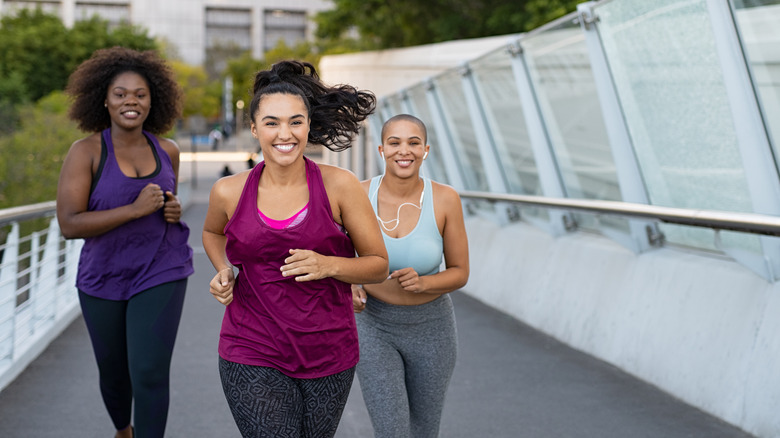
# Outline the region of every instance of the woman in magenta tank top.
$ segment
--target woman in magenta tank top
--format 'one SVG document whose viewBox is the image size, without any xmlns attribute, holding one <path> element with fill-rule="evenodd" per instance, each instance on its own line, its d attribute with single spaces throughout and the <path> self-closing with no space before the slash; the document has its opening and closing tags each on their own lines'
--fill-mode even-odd
<svg viewBox="0 0 780 438">
<path fill-rule="evenodd" d="M 256 75 L 250 108 L 251 130 L 262 150 L 263 160 L 254 168 L 219 180 L 212 188 L 203 233 L 203 245 L 217 272 L 210 284 L 210 291 L 226 308 L 219 340 L 219 369 L 226 398 L 242 437 L 331 437 L 335 434 L 354 376 L 359 351 L 350 284 L 382 282 L 388 275 L 387 253 L 370 204 L 356 177 L 347 170 L 314 162 L 302 155 L 308 143 L 323 145 L 334 151 L 347 149 L 361 122 L 374 111 L 374 95 L 349 86 L 329 87 L 321 83 L 312 64 L 286 60 Z"/>
<path fill-rule="evenodd" d="M 157 54 L 116 47 L 97 51 L 70 76 L 67 91 L 73 98 L 70 114 L 82 130 L 92 134 L 73 143 L 62 166 L 57 195 L 57 217 L 64 237 L 84 239 L 76 281 L 82 313 L 90 336 L 99 371 L 101 395 L 119 437 L 164 437 L 168 412 L 170 363 L 182 309 L 187 277 L 193 273 L 192 251 L 188 244 L 189 229 L 181 220 L 182 208 L 176 195 L 179 163 L 179 148 L 173 141 L 159 136 L 169 131 L 180 114 L 180 92 L 172 71 Z M 63 435 L 79 435 L 79 431 L 63 431 Z"/>
</svg>

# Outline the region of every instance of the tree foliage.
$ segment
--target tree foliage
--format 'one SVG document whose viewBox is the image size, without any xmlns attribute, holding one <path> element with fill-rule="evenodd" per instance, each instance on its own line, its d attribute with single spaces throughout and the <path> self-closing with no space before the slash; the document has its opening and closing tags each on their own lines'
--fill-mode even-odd
<svg viewBox="0 0 780 438">
<path fill-rule="evenodd" d="M 172 61 L 171 65 L 175 73 L 177 82 L 182 89 L 184 94 L 183 111 L 182 116 L 185 118 L 196 115 L 201 115 L 208 118 L 215 118 L 219 116 L 220 106 L 220 95 L 221 89 L 218 81 L 209 81 L 208 76 L 204 68 L 189 65 L 179 61 Z"/>
<path fill-rule="evenodd" d="M 340 52 L 345 48 L 354 47 L 364 50 L 411 46 L 445 41 L 517 33 L 530 30 L 576 9 L 576 4 L 583 0 L 433 0 L 422 2 L 418 0 L 333 0 L 334 8 L 320 13 L 314 17 L 318 27 L 316 35 L 321 45 L 327 48 L 327 53 Z"/>
<path fill-rule="evenodd" d="M 120 25 L 109 28 L 108 22 L 97 18 L 78 22 L 70 29 L 66 28 L 58 17 L 44 12 L 40 9 L 23 9 L 13 16 L 6 16 L 0 19 L 0 90 L 11 88 L 11 84 L 19 90 L 13 97 L 16 103 L 37 100 L 53 91 L 64 89 L 71 72 L 97 49 L 119 45 L 139 50 L 156 49 L 155 41 L 141 28 L 129 25 Z"/>
<path fill-rule="evenodd" d="M 36 203 L 55 199 L 60 168 L 71 143 L 84 135 L 77 129 L 76 124 L 67 117 L 68 98 L 61 92 L 54 92 L 35 103 L 23 105 L 20 111 L 20 126 L 13 134 L 0 137 L 0 208 Z"/>
<path fill-rule="evenodd" d="M 233 80 L 233 103 L 242 99 L 247 105 L 251 99 L 255 74 L 259 71 L 270 68 L 273 64 L 282 60 L 293 59 L 309 62 L 317 67 L 320 57 L 309 42 L 301 42 L 291 47 L 281 39 L 275 47 L 267 52 L 262 60 L 254 59 L 248 51 L 240 56 L 228 61 L 225 74 Z"/>
</svg>

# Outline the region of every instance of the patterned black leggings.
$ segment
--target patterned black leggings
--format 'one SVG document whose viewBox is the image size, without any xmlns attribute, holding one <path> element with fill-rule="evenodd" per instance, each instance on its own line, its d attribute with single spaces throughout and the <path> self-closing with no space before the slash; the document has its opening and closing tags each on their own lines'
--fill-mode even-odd
<svg viewBox="0 0 780 438">
<path fill-rule="evenodd" d="M 284 438 L 319 438 L 334 437 L 353 381 L 355 371 L 354 367 L 336 374 L 320 378 L 308 379 L 292 378 L 273 368 L 240 364 L 224 360 L 219 357 L 219 368 L 223 389 L 229 406 L 238 428 L 244 438 L 259 438 L 263 437 Z"/>
</svg>

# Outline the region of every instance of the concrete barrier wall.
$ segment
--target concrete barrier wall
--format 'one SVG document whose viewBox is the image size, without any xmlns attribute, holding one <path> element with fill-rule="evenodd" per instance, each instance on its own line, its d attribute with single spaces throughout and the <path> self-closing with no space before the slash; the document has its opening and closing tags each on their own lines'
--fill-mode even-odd
<svg viewBox="0 0 780 438">
<path fill-rule="evenodd" d="M 762 437 L 780 437 L 780 372 L 780 317 L 780 285 L 769 283 L 735 262 L 715 256 L 670 248 L 659 249 L 637 255 L 604 236 L 580 232 L 554 237 L 526 223 L 515 223 L 502 227 L 485 218 L 471 217 L 467 219 L 472 274 L 464 290 L 470 295 L 509 314 L 573 347 L 606 361 L 726 421 Z"/>
</svg>

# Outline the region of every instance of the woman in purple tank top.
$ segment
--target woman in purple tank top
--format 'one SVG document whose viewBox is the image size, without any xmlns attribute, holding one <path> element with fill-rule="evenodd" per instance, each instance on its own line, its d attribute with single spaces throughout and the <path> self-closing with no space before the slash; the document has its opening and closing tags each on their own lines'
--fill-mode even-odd
<svg viewBox="0 0 780 438">
<path fill-rule="evenodd" d="M 354 376 L 359 354 L 350 283 L 381 283 L 388 275 L 387 254 L 370 203 L 354 174 L 338 167 L 315 163 L 302 155 L 308 143 L 323 145 L 334 151 L 348 149 L 361 121 L 374 111 L 374 95 L 348 86 L 328 87 L 321 83 L 312 64 L 286 60 L 256 74 L 253 98 L 249 108 L 252 135 L 258 139 L 264 160 L 252 169 L 220 179 L 212 188 L 203 233 L 203 245 L 217 272 L 210 284 L 211 293 L 226 306 L 219 342 L 219 369 L 226 398 L 242 437 L 331 437 L 335 434 Z"/>
<path fill-rule="evenodd" d="M 70 76 L 67 92 L 75 99 L 69 113 L 81 129 L 92 134 L 73 143 L 63 163 L 58 186 L 57 217 L 64 237 L 84 239 L 76 280 L 83 317 L 89 332 L 98 366 L 101 394 L 118 437 L 163 437 L 168 414 L 170 362 L 182 309 L 187 277 L 192 274 L 192 251 L 188 244 L 189 228 L 181 221 L 182 207 L 176 195 L 180 151 L 174 141 L 156 136 L 169 131 L 180 114 L 180 92 L 172 71 L 157 54 L 116 47 L 97 51 Z M 64 435 L 79 435 L 78 431 L 66 431 Z"/>
</svg>

